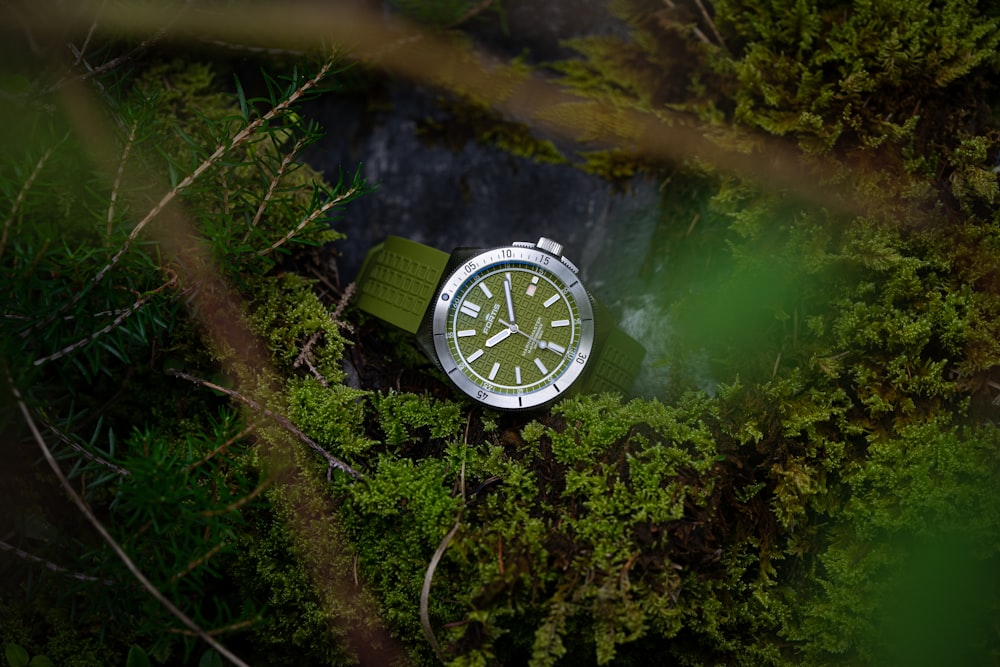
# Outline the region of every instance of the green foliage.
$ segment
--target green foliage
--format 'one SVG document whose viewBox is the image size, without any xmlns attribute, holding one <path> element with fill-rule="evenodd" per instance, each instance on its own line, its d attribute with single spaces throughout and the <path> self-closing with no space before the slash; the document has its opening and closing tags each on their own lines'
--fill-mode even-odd
<svg viewBox="0 0 1000 667">
<path fill-rule="evenodd" d="M 332 213 L 365 190 L 357 174 L 331 186 L 297 159 L 321 131 L 287 101 L 303 92 L 316 64 L 225 92 L 208 66 L 168 60 L 94 75 L 108 95 L 106 145 L 96 154 L 45 104 L 12 118 L 0 174 L 4 213 L 0 260 L 2 362 L 75 487 L 143 573 L 201 626 L 239 644 L 254 664 L 350 664 L 383 623 L 418 665 L 436 662 L 419 619 L 422 600 L 446 659 L 457 665 L 518 664 L 848 665 L 994 661 L 1000 641 L 996 596 L 1000 558 L 1000 439 L 994 419 L 1000 362 L 1000 246 L 995 122 L 998 27 L 996 13 L 961 0 L 814 4 L 782 1 L 697 3 L 619 0 L 612 6 L 632 27 L 632 39 L 597 37 L 573 42 L 582 57 L 554 68 L 581 95 L 655 114 L 683 110 L 717 129 L 715 141 L 748 149 L 747 131 L 794 140 L 805 164 L 835 166 L 831 179 L 858 192 L 865 215 L 810 208 L 783 192 L 765 192 L 700 165 L 664 179 L 664 223 L 649 254 L 673 278 L 672 388 L 667 396 L 623 402 L 613 396 L 579 396 L 529 416 L 483 412 L 420 384 L 422 393 L 347 387 L 343 356 L 351 343 L 372 357 L 379 349 L 351 330 L 359 316 L 321 301 L 312 282 L 287 270 L 297 255 L 340 238 L 328 228 Z M 1 528 L 0 636 L 8 665 L 220 664 L 219 653 L 197 647 L 83 520 L 50 502 L 63 491 L 39 468 L 34 444 L 15 437 L 7 455 L 31 473 L 0 476 L 0 503 L 17 511 Z M 562 153 L 468 99 L 467 135 L 562 164 Z M 584 168 L 620 178 L 661 168 L 616 149 L 584 155 Z M 450 28 L 474 3 L 398 3 L 418 19 Z M 229 333 L 247 325 L 261 343 L 261 357 L 205 330 L 219 311 L 231 316 Z M 164 371 L 180 369 L 212 378 L 255 404 L 187 386 Z M 719 380 L 712 395 L 690 389 L 695 357 Z M 289 419 L 312 443 L 294 442 L 269 414 Z M 381 363 L 397 371 L 418 362 L 410 348 Z M 328 467 L 333 456 L 359 470 L 357 478 Z M 436 550 L 443 550 L 425 601 L 422 592 Z M 243 298 L 247 311 L 228 310 L 220 294 Z"/>
<path fill-rule="evenodd" d="M 4 645 L 6 662 L 9 667 L 52 667 L 53 663 L 49 658 L 44 655 L 37 655 L 30 657 L 27 651 L 18 644 L 9 643 Z"/>
<path fill-rule="evenodd" d="M 18 388 L 65 473 L 99 520 L 155 587 L 201 627 L 223 635 L 274 625 L 264 610 L 270 592 L 233 582 L 244 569 L 246 537 L 275 519 L 264 503 L 264 492 L 272 483 L 249 435 L 260 426 L 207 392 L 195 392 L 163 371 L 178 368 L 208 377 L 220 375 L 212 360 L 233 358 L 233 351 L 207 343 L 199 328 L 226 282 L 236 285 L 253 310 L 246 320 L 268 330 L 276 349 L 297 346 L 303 366 L 339 384 L 344 341 L 332 312 L 320 304 L 303 281 L 272 276 L 291 253 L 339 238 L 328 226 L 337 209 L 365 190 L 359 177 L 330 186 L 298 160 L 304 148 L 321 134 L 319 128 L 299 115 L 292 100 L 305 100 L 320 65 L 264 79 L 265 95 L 256 99 L 224 92 L 208 66 L 178 61 L 152 62 L 94 77 L 111 102 L 93 122 L 91 143 L 73 136 L 63 113 L 55 113 L 49 97 L 24 101 L 32 123 L 11 142 L 0 167 L 5 219 L 0 244 L 0 291 L 4 296 L 0 342 L 5 378 Z M 196 640 L 138 583 L 130 570 L 85 521 L 53 501 L 65 493 L 41 470 L 5 483 L 3 535 L 3 640 L 41 652 L 63 665 L 122 664 L 128 646 L 128 664 L 221 664 L 217 651 L 192 653 Z M 9 453 L 13 460 L 38 458 L 37 446 L 18 443 Z M 313 643 L 330 643 L 328 617 L 323 628 L 311 627 Z M 291 372 L 296 356 L 275 356 Z M 340 385 L 343 406 L 356 398 Z M 283 548 L 289 569 L 302 568 Z M 67 102 L 68 116 L 81 111 Z"/>
</svg>

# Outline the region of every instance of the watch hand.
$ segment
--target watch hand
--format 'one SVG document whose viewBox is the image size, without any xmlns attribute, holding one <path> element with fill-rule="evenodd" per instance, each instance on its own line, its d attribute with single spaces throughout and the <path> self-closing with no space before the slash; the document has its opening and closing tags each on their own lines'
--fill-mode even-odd
<svg viewBox="0 0 1000 667">
<path fill-rule="evenodd" d="M 485 345 L 487 347 L 492 347 L 509 337 L 513 332 L 510 328 L 504 328 L 486 340 Z"/>
<path fill-rule="evenodd" d="M 515 322 L 515 317 L 512 299 L 512 290 L 510 274 L 507 273 L 503 283 L 508 315 L 511 323 L 511 324 L 507 326 L 512 326 Z"/>
<path fill-rule="evenodd" d="M 529 334 L 522 330 L 515 324 L 512 322 L 508 322 L 501 318 L 497 318 L 499 322 L 510 331 L 514 333 L 518 333 L 530 339 L 534 340 Z"/>
<path fill-rule="evenodd" d="M 541 339 L 534 339 L 531 335 L 500 318 L 498 321 L 507 328 L 500 333 L 509 332 L 519 333 L 522 335 L 535 342 L 538 348 L 542 350 L 550 350 L 555 353 L 560 355 L 566 353 L 566 348 L 559 344 Z M 486 342 L 487 346 L 491 346 L 490 341 L 492 338 Z M 501 336 L 498 333 L 494 338 Z M 502 338 L 507 338 L 506 333 Z"/>
</svg>

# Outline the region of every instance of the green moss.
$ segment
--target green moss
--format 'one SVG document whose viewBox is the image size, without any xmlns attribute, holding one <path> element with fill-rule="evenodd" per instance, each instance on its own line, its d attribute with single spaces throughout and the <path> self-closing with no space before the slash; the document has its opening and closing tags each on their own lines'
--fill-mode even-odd
<svg viewBox="0 0 1000 667">
<path fill-rule="evenodd" d="M 438 105 L 447 116 L 446 121 L 427 117 L 418 129 L 420 134 L 426 141 L 443 144 L 453 150 L 459 150 L 469 141 L 475 141 L 485 145 L 495 146 L 512 154 L 545 164 L 567 164 L 567 159 L 551 140 L 539 138 L 531 129 L 523 124 L 504 119 L 502 115 L 492 110 L 490 105 L 472 98 L 441 98 Z"/>
</svg>

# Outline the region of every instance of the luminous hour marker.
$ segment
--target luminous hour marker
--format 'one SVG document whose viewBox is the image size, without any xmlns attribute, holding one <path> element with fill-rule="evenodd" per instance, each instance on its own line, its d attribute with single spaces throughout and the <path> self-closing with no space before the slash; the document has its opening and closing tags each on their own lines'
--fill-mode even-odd
<svg viewBox="0 0 1000 667">
<path fill-rule="evenodd" d="M 548 342 L 547 349 L 551 350 L 557 354 L 561 354 L 565 353 L 566 349 L 558 344 L 552 342 Z"/>
<path fill-rule="evenodd" d="M 556 328 L 569 326 L 570 322 L 568 319 L 564 319 L 560 320 L 555 320 L 551 321 L 550 326 Z"/>
<path fill-rule="evenodd" d="M 557 293 L 552 296 L 543 302 L 543 307 L 547 308 L 554 304 L 555 302 L 559 300 L 559 294 Z"/>
<path fill-rule="evenodd" d="M 500 368 L 500 363 L 496 361 L 493 365 L 491 370 L 487 378 L 491 381 L 495 380 L 495 379 Z"/>
<path fill-rule="evenodd" d="M 535 365 L 537 366 L 540 372 L 544 375 L 548 375 L 548 370 L 543 363 L 537 356 L 534 360 Z"/>
<path fill-rule="evenodd" d="M 479 358 L 484 354 L 484 350 L 480 348 L 467 357 L 467 362 L 471 364 Z"/>
<path fill-rule="evenodd" d="M 462 305 L 460 309 L 461 312 L 473 318 L 477 318 L 481 308 L 480 306 L 476 304 L 469 301 L 465 301 Z"/>
<path fill-rule="evenodd" d="M 521 373 L 521 369 L 518 365 L 515 368 L 515 381 L 517 385 L 521 385 L 522 384 Z"/>
<path fill-rule="evenodd" d="M 488 299 L 493 299 L 493 294 L 490 290 L 486 285 L 485 282 L 480 282 L 479 286 L 481 290 Z"/>
</svg>

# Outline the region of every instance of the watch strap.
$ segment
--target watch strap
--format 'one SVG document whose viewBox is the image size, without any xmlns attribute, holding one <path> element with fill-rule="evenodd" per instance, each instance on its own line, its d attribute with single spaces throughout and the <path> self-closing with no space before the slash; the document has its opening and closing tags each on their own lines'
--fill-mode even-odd
<svg viewBox="0 0 1000 667">
<path fill-rule="evenodd" d="M 596 349 L 591 361 L 593 365 L 585 377 L 581 390 L 587 393 L 599 393 L 610 392 L 628 396 L 640 369 L 646 353 L 642 345 L 617 326 L 612 326 L 606 336 L 597 340 Z M 594 299 L 595 317 L 606 322 L 614 321 L 609 310 Z"/>
<path fill-rule="evenodd" d="M 356 304 L 360 309 L 401 328 L 411 333 L 416 333 L 435 294 L 450 255 L 442 251 L 420 243 L 396 236 L 390 236 L 369 251 L 356 278 Z"/>
</svg>

